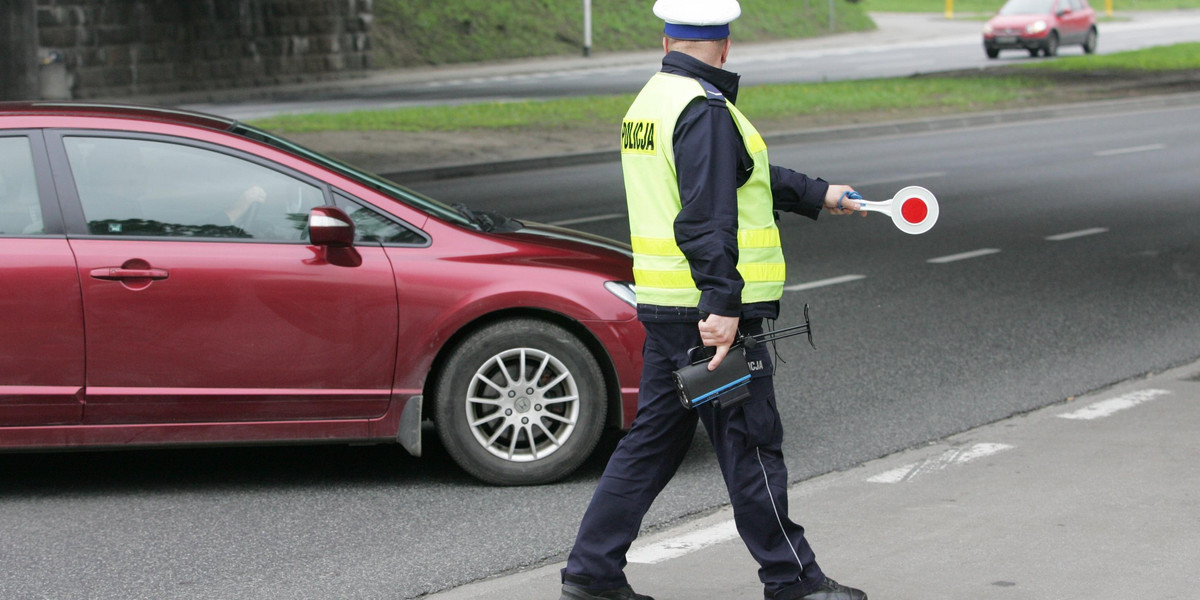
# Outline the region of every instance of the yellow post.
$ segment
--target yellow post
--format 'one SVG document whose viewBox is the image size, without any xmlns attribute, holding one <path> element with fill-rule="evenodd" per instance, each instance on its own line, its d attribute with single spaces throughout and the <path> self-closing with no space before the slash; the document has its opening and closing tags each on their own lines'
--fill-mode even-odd
<svg viewBox="0 0 1200 600">
<path fill-rule="evenodd" d="M 954 19 L 954 9 L 953 11 L 954 0 L 946 0 L 945 9 L 945 19 Z M 1111 0 L 1106 1 L 1111 2 Z"/>
<path fill-rule="evenodd" d="M 1111 17 L 1113 16 L 1113 0 L 1106 0 L 1105 4 L 1105 8 L 1106 16 Z"/>
</svg>

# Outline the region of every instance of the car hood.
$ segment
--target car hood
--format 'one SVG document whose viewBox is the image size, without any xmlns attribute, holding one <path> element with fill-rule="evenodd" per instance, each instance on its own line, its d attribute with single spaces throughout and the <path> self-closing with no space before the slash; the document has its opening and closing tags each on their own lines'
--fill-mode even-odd
<svg viewBox="0 0 1200 600">
<path fill-rule="evenodd" d="M 538 247 L 544 250 L 525 253 L 524 260 L 546 264 L 551 264 L 574 270 L 589 271 L 614 281 L 633 281 L 632 249 L 629 245 L 606 238 L 569 229 L 522 220 L 523 227 L 517 230 L 491 232 L 486 235 L 519 243 L 527 248 Z"/>
<path fill-rule="evenodd" d="M 600 249 L 606 253 L 618 254 L 627 259 L 632 260 L 632 248 L 627 244 L 603 237 L 557 226 L 522 220 L 523 227 L 514 232 L 506 233 L 499 235 L 512 236 L 521 239 L 534 238 L 549 245 L 570 250 L 581 250 L 593 252 Z"/>
</svg>

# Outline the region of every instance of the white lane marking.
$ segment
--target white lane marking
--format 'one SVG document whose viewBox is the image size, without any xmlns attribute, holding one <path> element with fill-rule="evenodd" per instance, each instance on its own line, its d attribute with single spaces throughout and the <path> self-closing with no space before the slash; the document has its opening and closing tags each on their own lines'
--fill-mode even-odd
<svg viewBox="0 0 1200 600">
<path fill-rule="evenodd" d="M 998 253 L 1002 250 L 991 248 L 978 249 L 979 250 L 940 257 L 927 260 L 928 263 L 938 264 L 942 264 L 975 258 Z"/>
<path fill-rule="evenodd" d="M 799 291 L 840 284 L 865 279 L 866 275 L 847 275 L 843 276 L 788 286 L 783 289 L 786 291 Z"/>
<path fill-rule="evenodd" d="M 1150 389 L 1133 392 L 1114 398 L 1097 402 L 1083 408 L 1070 412 L 1058 415 L 1059 418 L 1078 420 L 1092 420 L 1107 417 L 1119 412 L 1171 393 L 1170 391 L 1158 389 Z"/>
<path fill-rule="evenodd" d="M 928 60 L 915 60 L 905 57 L 890 61 L 882 61 L 878 63 L 862 64 L 854 66 L 854 71 L 867 71 L 876 69 L 880 67 L 897 68 L 913 68 L 934 65 L 936 61 Z"/>
<path fill-rule="evenodd" d="M 1108 228 L 1101 228 L 1097 227 L 1071 232 L 1048 236 L 1044 239 L 1048 241 L 1062 241 L 1109 232 Z"/>
<path fill-rule="evenodd" d="M 962 464 L 999 453 L 1013 447 L 1009 445 L 996 443 L 981 443 L 964 449 L 951 449 L 936 457 L 931 458 L 921 462 L 909 464 L 885 472 L 867 479 L 868 482 L 892 484 L 910 481 L 921 476 L 938 472 L 952 466 Z"/>
<path fill-rule="evenodd" d="M 628 563 L 645 564 L 655 564 L 717 544 L 737 538 L 738 534 L 734 521 L 730 520 L 686 534 L 633 549 L 628 552 L 626 558 Z"/>
<path fill-rule="evenodd" d="M 1163 144 L 1153 144 L 1149 145 L 1122 148 L 1099 151 L 1094 152 L 1094 156 L 1099 157 L 1103 157 L 1144 152 L 1162 150 L 1167 147 Z"/>
<path fill-rule="evenodd" d="M 562 220 L 549 223 L 550 225 L 561 226 L 580 224 L 611 220 L 622 218 L 626 215 L 623 213 L 612 213 L 588 217 L 584 217 Z"/>
<path fill-rule="evenodd" d="M 929 172 L 923 173 L 910 174 L 880 179 L 854 182 L 854 187 L 861 187 L 899 182 L 908 182 L 916 180 L 922 180 L 945 177 L 946 172 Z"/>
</svg>

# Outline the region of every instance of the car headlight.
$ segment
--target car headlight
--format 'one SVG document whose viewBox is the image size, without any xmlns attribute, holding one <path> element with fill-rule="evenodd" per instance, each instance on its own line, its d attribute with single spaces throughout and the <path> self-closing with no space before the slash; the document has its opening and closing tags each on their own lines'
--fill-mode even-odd
<svg viewBox="0 0 1200 600">
<path fill-rule="evenodd" d="M 993 33 L 994 29 L 992 25 L 990 23 L 986 23 L 983 28 L 983 32 L 985 35 L 989 35 Z"/>
<path fill-rule="evenodd" d="M 621 281 L 609 281 L 604 284 L 607 290 L 614 295 L 631 306 L 635 308 L 637 304 L 634 286 L 631 282 Z"/>
<path fill-rule="evenodd" d="M 1026 26 L 1025 31 L 1030 34 L 1034 34 L 1039 33 L 1047 29 L 1047 24 L 1044 20 L 1040 20 Z"/>
</svg>

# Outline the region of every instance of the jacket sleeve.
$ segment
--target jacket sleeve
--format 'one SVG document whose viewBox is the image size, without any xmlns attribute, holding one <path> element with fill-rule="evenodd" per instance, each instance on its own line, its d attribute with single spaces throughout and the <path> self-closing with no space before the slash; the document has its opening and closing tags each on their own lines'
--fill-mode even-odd
<svg viewBox="0 0 1200 600">
<path fill-rule="evenodd" d="M 786 168 L 773 165 L 769 168 L 774 209 L 778 211 L 791 212 L 816 220 L 820 214 L 829 185 L 825 180 L 818 178 L 810 178 L 806 175 Z"/>
<path fill-rule="evenodd" d="M 717 101 L 698 97 L 680 114 L 674 133 L 673 146 L 675 155 L 676 173 L 682 208 L 674 222 L 675 239 L 688 261 L 692 276 L 701 294 L 699 311 L 726 316 L 739 316 L 741 309 L 741 292 L 745 284 L 737 269 L 738 256 L 737 237 L 738 219 L 736 170 L 738 162 L 737 151 L 740 140 L 724 100 Z"/>
</svg>

